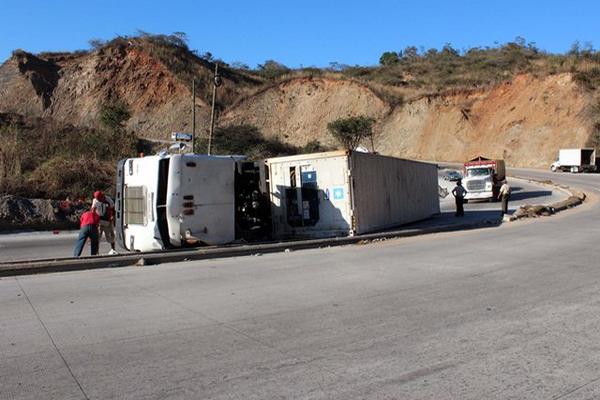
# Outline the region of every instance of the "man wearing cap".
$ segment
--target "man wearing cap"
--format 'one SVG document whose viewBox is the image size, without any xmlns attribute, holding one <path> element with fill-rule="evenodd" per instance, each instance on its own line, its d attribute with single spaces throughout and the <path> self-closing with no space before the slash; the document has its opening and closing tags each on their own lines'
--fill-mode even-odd
<svg viewBox="0 0 600 400">
<path fill-rule="evenodd" d="M 96 191 L 94 194 L 94 198 L 92 204 L 92 209 L 96 211 L 100 218 L 99 231 L 99 239 L 101 239 L 103 232 L 107 242 L 112 246 L 108 254 L 112 255 L 117 254 L 115 247 L 114 218 L 114 202 L 111 198 L 100 191 Z"/>
</svg>

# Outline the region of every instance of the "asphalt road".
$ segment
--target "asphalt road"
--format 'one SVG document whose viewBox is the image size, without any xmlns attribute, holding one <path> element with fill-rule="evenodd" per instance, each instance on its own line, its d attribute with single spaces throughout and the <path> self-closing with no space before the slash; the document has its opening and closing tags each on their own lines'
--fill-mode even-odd
<svg viewBox="0 0 600 400">
<path fill-rule="evenodd" d="M 432 235 L 362 245 L 155 266 L 97 270 L 0 279 L 0 398 L 6 399 L 508 399 L 594 399 L 600 397 L 600 250 L 598 246 L 600 207 L 594 197 L 583 206 L 552 217 L 472 231 Z M 600 175 L 550 175 L 538 172 L 516 171 L 594 191 L 600 186 Z"/>
<path fill-rule="evenodd" d="M 0 234 L 0 262 L 5 261 L 25 260 L 70 257 L 72 253 L 78 233 L 77 231 L 61 231 L 57 234 L 50 232 L 42 232 L 11 234 Z M 550 204 L 566 197 L 564 192 L 524 181 L 516 180 L 512 183 L 513 187 L 513 194 L 510 206 L 511 213 L 519 206 L 527 203 L 544 204 Z M 499 212 L 500 207 L 499 203 L 471 202 L 465 206 L 468 220 L 479 219 L 483 220 L 489 219 L 491 215 L 500 215 L 495 213 L 487 213 L 491 211 Z M 440 220 L 433 221 L 433 223 L 449 223 L 462 221 L 453 221 L 453 214 L 455 206 L 453 197 L 450 195 L 444 199 L 441 199 L 441 211 L 451 217 Z M 107 254 L 111 247 L 102 239 L 100 245 L 100 254 Z M 440 185 L 447 187 L 450 193 L 455 183 L 440 179 Z M 84 250 L 84 255 L 89 254 L 89 243 Z"/>
</svg>

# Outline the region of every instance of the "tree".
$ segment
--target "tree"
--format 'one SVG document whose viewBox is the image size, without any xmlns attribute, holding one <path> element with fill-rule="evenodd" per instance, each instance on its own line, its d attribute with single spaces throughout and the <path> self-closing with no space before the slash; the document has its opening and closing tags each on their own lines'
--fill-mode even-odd
<svg viewBox="0 0 600 400">
<path fill-rule="evenodd" d="M 102 128 L 97 133 L 89 136 L 87 141 L 89 149 L 99 158 L 110 158 L 115 157 L 119 158 L 130 153 L 136 147 L 137 139 L 133 131 L 129 131 L 125 129 L 125 122 L 130 119 L 131 115 L 129 110 L 127 104 L 120 100 L 116 100 L 102 105 L 99 115 L 100 124 Z"/>
<path fill-rule="evenodd" d="M 287 66 L 274 60 L 267 60 L 262 64 L 258 64 L 258 69 L 262 75 L 268 79 L 274 79 L 291 71 Z"/>
<path fill-rule="evenodd" d="M 370 137 L 372 140 L 373 133 L 372 129 L 375 119 L 364 115 L 338 119 L 327 124 L 327 128 L 330 134 L 346 149 L 352 150 L 356 148 L 364 138 Z"/>
<path fill-rule="evenodd" d="M 397 52 L 393 52 L 387 51 L 382 54 L 379 60 L 379 63 L 384 66 L 388 66 L 398 64 L 400 61 L 400 57 L 398 53 Z"/>
<path fill-rule="evenodd" d="M 404 49 L 402 57 L 408 60 L 413 60 L 418 58 L 418 51 L 417 47 L 413 46 L 409 46 Z"/>
<path fill-rule="evenodd" d="M 125 123 L 131 116 L 127 106 L 124 102 L 119 100 L 109 103 L 102 105 L 100 112 L 100 121 L 103 127 L 111 131 L 119 130 L 123 128 Z"/>
<path fill-rule="evenodd" d="M 88 43 L 92 48 L 93 50 L 97 50 L 105 46 L 106 45 L 106 41 L 99 39 L 90 39 Z"/>
</svg>

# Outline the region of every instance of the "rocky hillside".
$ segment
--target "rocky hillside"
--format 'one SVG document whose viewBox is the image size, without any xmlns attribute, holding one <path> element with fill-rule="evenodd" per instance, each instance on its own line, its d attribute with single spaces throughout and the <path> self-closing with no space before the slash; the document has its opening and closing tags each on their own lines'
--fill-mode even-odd
<svg viewBox="0 0 600 400">
<path fill-rule="evenodd" d="M 382 153 L 396 156 L 428 160 L 462 161 L 480 154 L 492 157 L 505 158 L 511 166 L 546 167 L 554 160 L 559 147 L 581 147 L 589 144 L 592 128 L 589 113 L 592 97 L 573 81 L 571 74 L 564 73 L 540 78 L 528 74 L 518 75 L 511 81 L 486 89 L 465 90 L 433 95 L 421 95 L 394 108 L 367 87 L 352 81 L 316 78 L 312 79 L 300 78 L 283 82 L 258 93 L 234 105 L 226 112 L 221 121 L 227 124 L 247 123 L 259 126 L 266 135 L 302 145 L 312 140 L 318 140 L 326 144 L 332 144 L 326 129 L 327 123 L 337 118 L 358 114 L 366 114 L 378 120 L 376 150 Z"/>
<path fill-rule="evenodd" d="M 600 52 L 575 50 L 565 55 L 547 54 L 524 42 L 516 42 L 489 49 L 470 49 L 462 54 L 447 46 L 439 52 L 433 49 L 421 54 L 414 48 L 383 54 L 380 67 L 345 67 L 293 70 L 270 60 L 256 69 L 234 68 L 222 63 L 220 69 L 223 80 L 217 99 L 217 126 L 231 138 L 239 125 L 239 136 L 252 132 L 252 140 L 237 143 L 260 141 L 260 135 L 271 141 L 270 149 L 315 149 L 315 140 L 326 146 L 335 146 L 326 129 L 328 123 L 340 117 L 364 114 L 376 119 L 376 150 L 384 154 L 427 160 L 461 161 L 480 154 L 493 157 L 504 157 L 510 166 L 547 167 L 560 147 L 579 147 L 598 144 L 600 137 Z M 172 131 L 191 131 L 191 79 L 197 79 L 197 125 L 200 136 L 207 133 L 214 61 L 210 56 L 197 56 L 177 35 L 143 35 L 136 37 L 118 38 L 83 52 L 31 54 L 18 49 L 0 68 L 0 192 L 49 197 L 89 191 L 89 187 L 110 185 L 115 159 L 139 152 L 131 137 L 167 139 Z M 102 176 L 92 182 L 86 178 L 85 165 L 92 171 L 102 170 Z M 49 179 L 57 190 L 40 190 Z M 71 173 L 54 172 L 58 167 Z"/>
<path fill-rule="evenodd" d="M 127 105 L 131 115 L 126 124 L 127 129 L 133 130 L 140 136 L 154 138 L 165 138 L 173 131 L 187 131 L 191 129 L 191 76 L 197 77 L 197 124 L 206 127 L 209 114 L 210 83 L 213 65 L 168 42 L 156 41 L 151 38 L 130 39 L 117 39 L 91 52 L 69 54 L 55 53 L 32 54 L 22 51 L 15 51 L 10 59 L 0 66 L 0 112 L 8 112 L 37 117 L 48 117 L 54 120 L 76 125 L 96 126 L 102 104 L 120 101 Z M 221 88 L 221 109 L 250 88 L 258 86 L 261 81 L 222 67 L 223 84 Z"/>
</svg>

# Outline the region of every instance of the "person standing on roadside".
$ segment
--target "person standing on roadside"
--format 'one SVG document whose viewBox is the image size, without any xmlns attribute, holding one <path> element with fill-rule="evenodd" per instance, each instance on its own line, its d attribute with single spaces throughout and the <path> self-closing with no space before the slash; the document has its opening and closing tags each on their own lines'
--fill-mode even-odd
<svg viewBox="0 0 600 400">
<path fill-rule="evenodd" d="M 109 255 L 117 254 L 115 247 L 114 217 L 115 216 L 114 201 L 108 196 L 101 191 L 96 191 L 93 196 L 92 207 L 100 217 L 99 234 L 99 239 L 101 239 L 104 232 L 105 240 L 111 245 L 111 250 L 109 251 Z"/>
<path fill-rule="evenodd" d="M 510 198 L 511 192 L 511 188 L 508 184 L 506 180 L 505 180 L 499 191 L 499 192 L 498 196 L 501 201 L 502 207 L 501 216 L 503 217 L 508 211 L 508 203 Z"/>
<path fill-rule="evenodd" d="M 452 191 L 453 196 L 455 197 L 456 205 L 456 211 L 455 216 L 460 217 L 464 216 L 464 199 L 467 192 L 462 185 L 462 180 L 458 179 L 455 187 Z"/>
<path fill-rule="evenodd" d="M 73 254 L 76 257 L 80 257 L 87 239 L 90 239 L 91 245 L 91 255 L 98 255 L 99 244 L 98 227 L 100 221 L 100 217 L 93 208 L 83 213 L 80 219 L 80 231 Z"/>
</svg>

